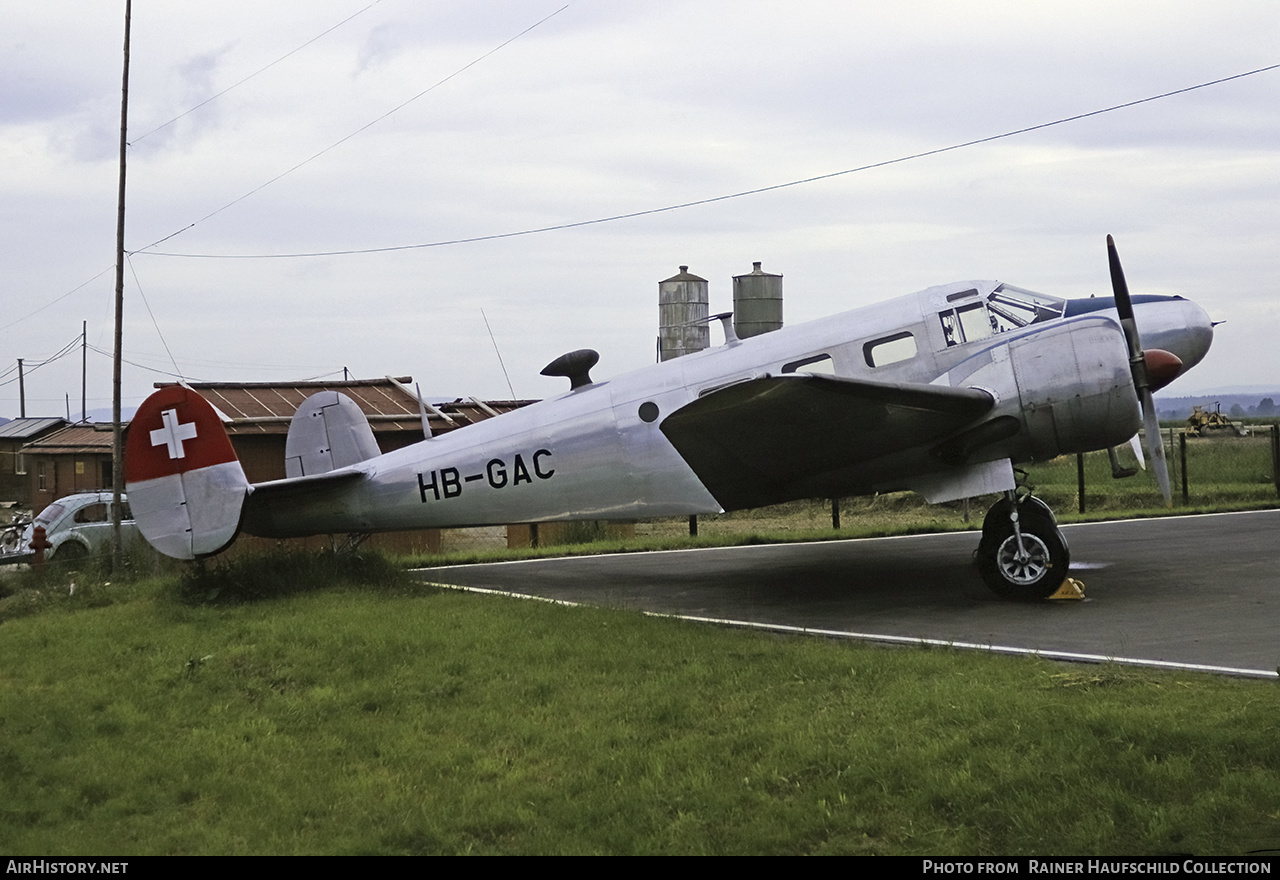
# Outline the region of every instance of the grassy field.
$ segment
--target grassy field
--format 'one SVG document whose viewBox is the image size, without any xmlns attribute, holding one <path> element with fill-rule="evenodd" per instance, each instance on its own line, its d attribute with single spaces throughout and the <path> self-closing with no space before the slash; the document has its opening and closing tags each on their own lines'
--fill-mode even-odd
<svg viewBox="0 0 1280 880">
<path fill-rule="evenodd" d="M 0 851 L 13 855 L 306 853 L 1107 854 L 1232 853 L 1280 847 L 1280 691 L 1277 684 L 929 650 L 904 650 L 720 629 L 628 613 L 444 592 L 414 584 L 382 559 L 277 556 L 188 576 L 106 584 L 91 577 L 52 574 L 5 579 L 0 622 Z"/>
<path fill-rule="evenodd" d="M 1220 854 L 1280 849 L 1280 687 L 1275 683 L 846 643 L 726 630 L 620 612 L 442 592 L 414 583 L 383 557 L 282 553 L 186 571 L 139 555 L 125 580 L 53 569 L 0 576 L 0 851 L 14 855 L 427 853 L 988 854 Z M 977 528 L 985 504 L 928 506 L 906 493 L 843 501 L 841 531 L 831 530 L 829 505 L 811 501 L 700 519 L 700 538 L 689 539 L 684 519 L 639 524 L 636 538 L 525 552 L 552 554 Z M 1188 447 L 1191 501 L 1174 512 L 1276 505 L 1268 455 L 1258 441 L 1213 440 Z M 1165 512 L 1149 476 L 1113 482 L 1104 455 L 1088 457 L 1088 518 Z M 1029 482 L 1067 519 L 1077 519 L 1075 461 L 1068 459 L 1032 468 Z"/>
</svg>

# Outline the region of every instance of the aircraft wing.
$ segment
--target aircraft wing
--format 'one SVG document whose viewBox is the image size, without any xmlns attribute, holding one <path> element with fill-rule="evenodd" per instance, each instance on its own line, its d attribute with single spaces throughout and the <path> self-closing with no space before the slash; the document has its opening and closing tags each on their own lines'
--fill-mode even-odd
<svg viewBox="0 0 1280 880">
<path fill-rule="evenodd" d="M 747 380 L 705 395 L 669 415 L 659 427 L 712 494 L 727 510 L 758 506 L 792 498 L 820 496 L 824 478 L 896 452 L 944 439 L 991 410 L 996 403 L 991 395 L 981 390 L 917 384 L 878 383 L 826 376 L 786 375 Z"/>
</svg>

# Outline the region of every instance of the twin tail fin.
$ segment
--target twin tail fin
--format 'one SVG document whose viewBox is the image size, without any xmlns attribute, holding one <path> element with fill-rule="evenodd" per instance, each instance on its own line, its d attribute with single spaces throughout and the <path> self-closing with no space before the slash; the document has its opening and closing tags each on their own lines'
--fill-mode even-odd
<svg viewBox="0 0 1280 880">
<path fill-rule="evenodd" d="M 322 484 L 361 477 L 349 468 L 381 453 L 363 410 L 347 396 L 333 391 L 321 391 L 307 399 L 294 414 L 286 440 L 286 479 L 250 485 L 217 411 L 194 390 L 177 384 L 157 390 L 139 408 L 130 425 L 125 450 L 125 479 L 131 507 L 139 531 L 154 548 L 171 557 L 188 560 L 219 553 L 233 541 L 244 523 L 266 529 L 256 534 L 290 533 L 272 520 L 290 509 L 287 503 L 272 505 L 268 499 L 283 494 L 311 491 Z M 257 497 L 264 503 L 254 504 L 251 498 Z"/>
</svg>

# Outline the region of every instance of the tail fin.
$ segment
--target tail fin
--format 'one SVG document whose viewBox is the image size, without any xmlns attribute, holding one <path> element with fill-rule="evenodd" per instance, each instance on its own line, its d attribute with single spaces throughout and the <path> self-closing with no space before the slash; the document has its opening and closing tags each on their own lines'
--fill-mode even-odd
<svg viewBox="0 0 1280 880">
<path fill-rule="evenodd" d="M 292 478 L 326 473 L 379 456 L 381 452 L 367 419 L 360 407 L 349 396 L 333 391 L 323 391 L 311 396 L 300 405 L 293 416 L 286 439 L 286 476 Z"/>
<path fill-rule="evenodd" d="M 232 542 L 239 528 L 243 504 L 251 488 L 215 409 L 193 390 L 176 385 L 160 389 L 145 400 L 130 423 L 125 450 L 125 477 L 130 506 L 140 532 L 155 549 L 174 558 L 191 559 L 219 552 Z"/>
</svg>

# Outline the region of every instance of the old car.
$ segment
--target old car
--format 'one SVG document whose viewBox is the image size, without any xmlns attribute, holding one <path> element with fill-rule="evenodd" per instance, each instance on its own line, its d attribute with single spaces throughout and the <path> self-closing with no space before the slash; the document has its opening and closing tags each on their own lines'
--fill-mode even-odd
<svg viewBox="0 0 1280 880">
<path fill-rule="evenodd" d="M 28 556 L 34 527 L 44 526 L 47 541 L 53 546 L 45 554 L 45 559 L 63 562 L 76 562 L 95 556 L 111 554 L 112 520 L 111 514 L 112 492 L 93 492 L 75 494 L 56 500 L 43 509 L 24 530 L 19 551 Z M 125 544 L 139 537 L 126 497 L 122 496 L 121 526 Z"/>
</svg>

